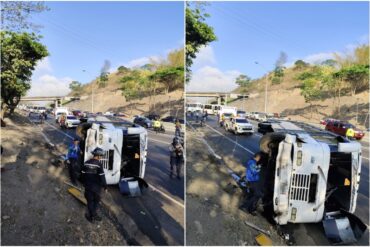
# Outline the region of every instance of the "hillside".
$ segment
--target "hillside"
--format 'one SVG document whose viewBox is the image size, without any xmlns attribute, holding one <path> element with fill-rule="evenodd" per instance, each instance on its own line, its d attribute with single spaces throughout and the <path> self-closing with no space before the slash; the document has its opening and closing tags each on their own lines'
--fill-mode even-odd
<svg viewBox="0 0 370 247">
<path fill-rule="evenodd" d="M 166 94 L 159 88 L 157 95 L 151 97 L 147 96 L 139 99 L 128 101 L 122 95 L 120 79 L 124 75 L 119 72 L 115 72 L 108 75 L 108 80 L 105 87 L 99 87 L 96 80 L 88 84 L 82 86 L 80 96 L 80 100 L 64 104 L 71 109 L 78 109 L 84 111 L 91 111 L 91 102 L 92 84 L 94 91 L 94 112 L 103 112 L 107 111 L 116 112 L 123 112 L 130 115 L 136 115 L 149 113 L 149 112 L 158 114 L 162 116 L 173 115 L 183 116 L 184 112 L 183 99 L 183 90 L 179 89 L 173 91 Z M 69 96 L 73 96 L 73 92 L 71 92 Z"/>
<path fill-rule="evenodd" d="M 330 117 L 346 120 L 363 128 L 369 128 L 369 92 L 366 90 L 355 95 L 351 96 L 349 92 L 345 92 L 341 99 L 341 103 L 340 114 L 338 111 L 333 98 L 328 97 L 324 97 L 319 100 L 313 101 L 312 114 L 310 104 L 306 103 L 304 98 L 301 94 L 300 84 L 302 83 L 295 78 L 303 71 L 292 68 L 287 68 L 283 79 L 280 84 L 273 85 L 268 79 L 267 102 L 267 112 L 275 113 L 283 113 L 293 120 L 297 120 L 302 121 L 316 123 L 323 118 Z M 240 87 L 233 91 L 239 93 L 244 93 L 249 94 L 249 98 L 244 100 L 240 99 L 229 104 L 248 111 L 264 111 L 264 96 L 266 79 L 270 77 L 270 74 L 262 78 L 254 81 L 247 87 Z M 358 112 L 357 123 L 356 120 L 356 110 Z"/>
</svg>

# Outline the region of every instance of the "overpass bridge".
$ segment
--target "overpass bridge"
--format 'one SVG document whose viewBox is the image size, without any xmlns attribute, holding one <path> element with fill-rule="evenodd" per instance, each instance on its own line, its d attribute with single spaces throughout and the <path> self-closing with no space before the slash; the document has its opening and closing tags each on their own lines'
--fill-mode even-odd
<svg viewBox="0 0 370 247">
<path fill-rule="evenodd" d="M 219 105 L 220 103 L 221 105 L 221 99 L 224 98 L 226 103 L 228 98 L 232 99 L 243 98 L 247 98 L 250 96 L 247 94 L 232 93 L 222 92 L 185 92 L 185 96 L 186 98 L 195 97 L 199 97 L 216 98 Z"/>
<path fill-rule="evenodd" d="M 54 102 L 56 108 L 57 107 L 61 104 L 62 99 L 63 100 L 78 100 L 81 98 L 79 97 L 59 96 L 33 96 L 31 97 L 22 97 L 20 101 L 21 102 L 25 102 L 42 101 L 50 101 Z"/>
</svg>

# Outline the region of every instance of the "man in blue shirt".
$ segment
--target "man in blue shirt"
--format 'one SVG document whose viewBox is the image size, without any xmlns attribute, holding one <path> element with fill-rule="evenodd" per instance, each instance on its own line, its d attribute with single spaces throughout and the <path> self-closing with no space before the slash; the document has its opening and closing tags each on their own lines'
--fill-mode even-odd
<svg viewBox="0 0 370 247">
<path fill-rule="evenodd" d="M 257 163 L 260 161 L 261 157 L 260 153 L 256 153 L 253 158 L 249 160 L 245 166 L 246 166 L 246 178 L 248 186 L 249 191 L 248 193 L 248 197 L 244 204 L 243 203 L 242 208 L 245 208 L 250 214 L 255 215 L 256 215 L 257 204 L 259 199 L 263 196 L 262 190 L 262 186 L 260 182 L 260 179 L 261 165 Z"/>
<path fill-rule="evenodd" d="M 79 165 L 79 160 L 81 152 L 81 150 L 79 144 L 79 139 L 75 138 L 73 142 L 68 148 L 67 158 L 69 162 L 68 163 L 68 168 L 70 177 L 73 184 L 76 184 L 76 177 L 75 168 L 80 168 Z"/>
</svg>

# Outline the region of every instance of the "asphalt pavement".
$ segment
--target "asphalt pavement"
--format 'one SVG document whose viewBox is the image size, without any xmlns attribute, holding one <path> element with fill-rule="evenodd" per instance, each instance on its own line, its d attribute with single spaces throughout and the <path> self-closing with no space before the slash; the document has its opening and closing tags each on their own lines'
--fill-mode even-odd
<svg viewBox="0 0 370 247">
<path fill-rule="evenodd" d="M 141 232 L 148 237 L 154 245 L 184 245 L 184 178 L 178 179 L 169 177 L 169 153 L 168 148 L 172 140 L 174 133 L 169 132 L 157 134 L 149 130 L 148 133 L 148 147 L 146 171 L 144 179 L 150 186 L 141 197 L 131 198 L 125 197 L 121 195 L 117 186 L 113 185 L 108 187 L 109 192 L 116 204 L 120 206 L 123 211 L 132 218 Z M 61 129 L 55 122 L 54 118 L 50 118 L 43 124 L 38 124 L 34 126 L 41 128 L 42 132 L 49 141 L 55 145 L 67 147 L 76 136 L 75 129 Z M 33 117 L 32 121 L 39 121 Z"/>
<path fill-rule="evenodd" d="M 254 126 L 256 132 L 252 135 L 235 135 L 231 132 L 227 132 L 217 124 L 217 116 L 208 116 L 205 126 L 202 127 L 194 121 L 191 117 L 187 117 L 188 123 L 197 130 L 208 144 L 215 152 L 218 156 L 232 158 L 233 160 L 241 165 L 246 163 L 253 155 L 255 153 L 259 151 L 259 141 L 262 136 L 263 135 L 257 132 L 258 122 L 252 120 L 250 121 Z M 363 145 L 362 152 L 362 167 L 360 183 L 360 187 L 358 192 L 357 207 L 355 213 L 369 228 L 369 149 L 368 142 L 364 141 L 359 142 Z M 317 244 L 328 244 L 323 235 L 323 230 L 320 222 L 319 224 L 304 224 L 308 234 L 312 233 L 317 240 Z M 187 143 L 187 147 L 191 147 L 191 144 Z"/>
</svg>

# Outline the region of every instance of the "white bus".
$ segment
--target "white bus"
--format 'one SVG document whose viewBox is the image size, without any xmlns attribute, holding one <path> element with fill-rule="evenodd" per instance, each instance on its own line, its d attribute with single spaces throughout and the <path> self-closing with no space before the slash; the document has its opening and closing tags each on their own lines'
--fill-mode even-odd
<svg viewBox="0 0 370 247">
<path fill-rule="evenodd" d="M 198 103 L 187 103 L 186 106 L 186 112 L 190 113 L 193 112 L 198 111 L 202 111 L 203 109 L 203 105 L 204 104 L 200 103 L 196 102 Z"/>
<path fill-rule="evenodd" d="M 210 104 L 204 104 L 203 109 L 203 110 L 207 111 L 208 114 L 213 115 L 217 115 L 219 110 L 220 110 L 221 106 L 222 105 Z"/>
</svg>

